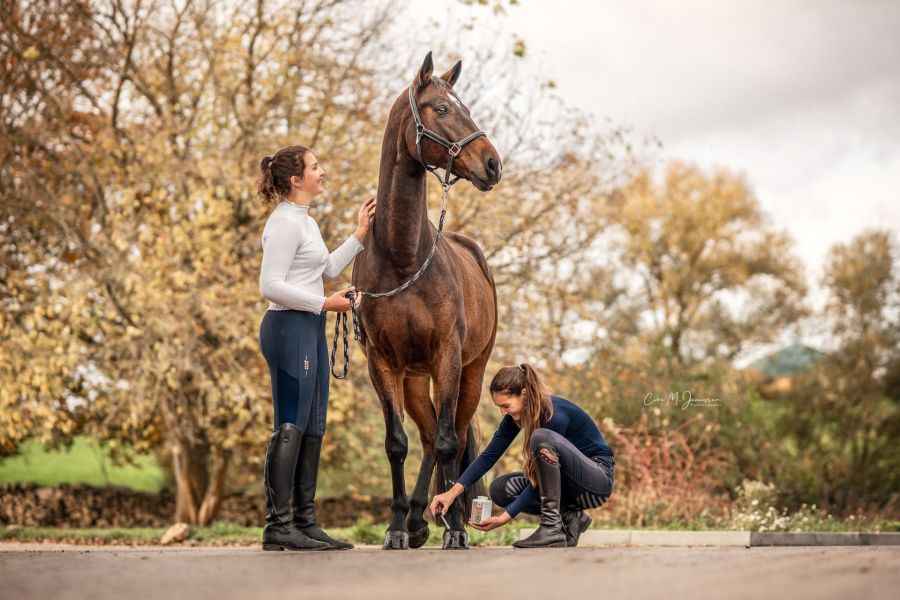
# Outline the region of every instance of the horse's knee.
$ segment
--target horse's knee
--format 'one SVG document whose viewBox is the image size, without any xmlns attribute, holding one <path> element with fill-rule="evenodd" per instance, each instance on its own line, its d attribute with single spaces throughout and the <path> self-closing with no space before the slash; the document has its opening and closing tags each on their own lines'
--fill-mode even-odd
<svg viewBox="0 0 900 600">
<path fill-rule="evenodd" d="M 401 428 L 398 432 L 388 433 L 385 440 L 385 448 L 386 454 L 390 462 L 403 462 L 407 456 L 408 452 L 408 441 L 406 436 Z"/>
<path fill-rule="evenodd" d="M 458 459 L 459 443 L 455 433 L 448 435 L 440 435 L 435 443 L 435 452 L 437 459 L 441 462 L 446 462 Z"/>
</svg>

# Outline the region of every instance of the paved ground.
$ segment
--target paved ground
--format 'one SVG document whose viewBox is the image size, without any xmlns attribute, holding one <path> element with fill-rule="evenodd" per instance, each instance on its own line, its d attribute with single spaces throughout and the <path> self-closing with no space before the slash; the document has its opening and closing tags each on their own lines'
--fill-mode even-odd
<svg viewBox="0 0 900 600">
<path fill-rule="evenodd" d="M 835 598 L 896 599 L 900 583 L 900 547 L 760 548 L 579 548 L 530 551 L 499 548 L 447 551 L 431 549 L 387 553 L 377 548 L 361 548 L 344 552 L 311 553 L 265 552 L 250 548 L 134 548 L 0 544 L 0 600 L 35 598 L 59 600 L 74 598 L 141 600 L 150 598 L 285 599 L 389 598 L 393 600 L 451 598 L 596 598 L 732 599 L 737 598 Z"/>
</svg>

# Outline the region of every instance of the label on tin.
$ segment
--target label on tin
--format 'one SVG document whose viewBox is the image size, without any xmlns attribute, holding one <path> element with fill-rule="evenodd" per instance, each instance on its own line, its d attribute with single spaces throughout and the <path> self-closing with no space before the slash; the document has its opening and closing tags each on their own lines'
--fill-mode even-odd
<svg viewBox="0 0 900 600">
<path fill-rule="evenodd" d="M 472 500 L 471 518 L 473 523 L 479 524 L 491 517 L 492 513 L 492 502 L 487 496 L 480 496 Z"/>
</svg>

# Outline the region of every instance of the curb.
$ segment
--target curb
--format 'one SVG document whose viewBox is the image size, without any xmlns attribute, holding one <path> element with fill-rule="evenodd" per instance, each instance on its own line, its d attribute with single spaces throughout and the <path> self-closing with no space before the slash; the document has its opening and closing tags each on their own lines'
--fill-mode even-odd
<svg viewBox="0 0 900 600">
<path fill-rule="evenodd" d="M 830 533 L 813 532 L 805 533 L 769 532 L 752 532 L 750 542 L 751 546 L 873 546 L 900 545 L 900 533 L 868 533 L 864 532 Z"/>
<path fill-rule="evenodd" d="M 602 530 L 597 529 L 584 532 L 579 539 L 579 546 L 589 547 L 612 546 L 661 546 L 690 547 L 694 546 L 717 547 L 804 546 L 877 546 L 900 545 L 900 533 L 869 533 L 861 532 L 839 533 L 813 532 L 794 533 L 786 532 L 712 531 L 614 530 Z M 519 539 L 524 539 L 536 530 L 532 529 L 520 529 Z"/>
</svg>

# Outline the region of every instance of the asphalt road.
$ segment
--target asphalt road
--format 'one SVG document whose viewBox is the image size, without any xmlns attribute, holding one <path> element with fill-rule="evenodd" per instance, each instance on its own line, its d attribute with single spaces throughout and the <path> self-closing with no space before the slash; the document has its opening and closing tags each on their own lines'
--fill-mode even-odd
<svg viewBox="0 0 900 600">
<path fill-rule="evenodd" d="M 532 550 L 493 548 L 452 551 L 434 549 L 388 552 L 370 546 L 342 552 L 263 552 L 254 548 L 180 548 L 57 546 L 33 544 L 0 544 L 0 600 L 39 598 L 57 600 L 79 598 L 128 600 L 161 599 L 287 599 L 388 598 L 395 600 L 437 598 L 595 598 L 733 599 L 738 598 L 837 598 L 896 599 L 900 584 L 900 547 L 714 548 L 611 547 Z"/>
</svg>

